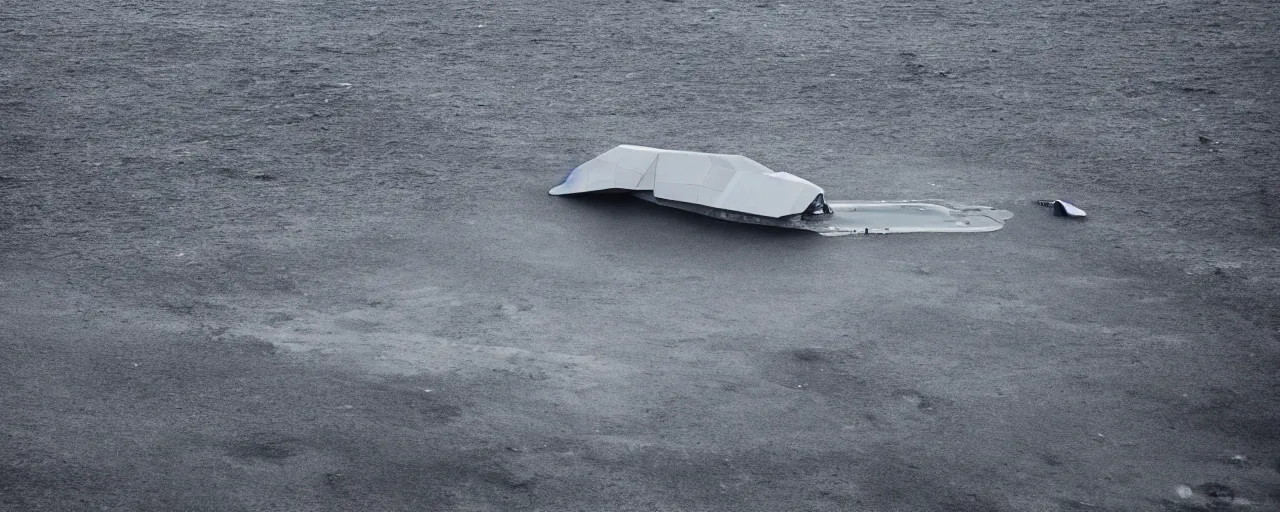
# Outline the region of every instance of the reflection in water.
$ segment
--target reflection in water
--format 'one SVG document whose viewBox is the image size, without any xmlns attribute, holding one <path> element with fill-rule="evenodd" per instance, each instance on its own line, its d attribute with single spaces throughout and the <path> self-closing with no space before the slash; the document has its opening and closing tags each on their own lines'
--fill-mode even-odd
<svg viewBox="0 0 1280 512">
<path fill-rule="evenodd" d="M 853 234 L 873 234 L 939 232 L 985 232 L 998 230 L 1003 227 L 1004 221 L 1012 217 L 1012 212 L 980 206 L 947 205 L 930 202 L 835 201 L 827 203 L 834 213 L 828 218 L 812 221 L 802 221 L 798 228 L 811 230 L 826 236 L 837 236 Z"/>
</svg>

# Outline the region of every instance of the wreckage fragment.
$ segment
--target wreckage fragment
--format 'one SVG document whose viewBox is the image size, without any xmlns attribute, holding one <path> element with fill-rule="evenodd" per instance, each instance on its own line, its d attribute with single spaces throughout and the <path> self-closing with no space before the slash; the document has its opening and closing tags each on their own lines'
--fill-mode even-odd
<svg viewBox="0 0 1280 512">
<path fill-rule="evenodd" d="M 1062 200 L 1037 200 L 1036 204 L 1052 208 L 1055 216 L 1060 216 L 1076 218 L 1083 218 L 1087 217 L 1087 213 L 1083 210 L 1068 201 Z"/>
</svg>

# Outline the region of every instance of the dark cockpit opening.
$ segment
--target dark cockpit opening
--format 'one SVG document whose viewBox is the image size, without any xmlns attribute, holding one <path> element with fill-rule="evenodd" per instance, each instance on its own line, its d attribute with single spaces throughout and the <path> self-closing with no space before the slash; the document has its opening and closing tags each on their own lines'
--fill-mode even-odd
<svg viewBox="0 0 1280 512">
<path fill-rule="evenodd" d="M 821 218 L 829 216 L 833 214 L 832 210 L 825 202 L 823 194 L 818 194 L 802 214 L 802 218 L 807 219 Z"/>
</svg>

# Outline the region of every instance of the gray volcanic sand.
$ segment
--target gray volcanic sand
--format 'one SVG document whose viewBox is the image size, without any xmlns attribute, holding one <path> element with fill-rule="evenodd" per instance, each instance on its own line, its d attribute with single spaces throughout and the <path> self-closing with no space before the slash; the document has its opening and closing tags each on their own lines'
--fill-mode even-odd
<svg viewBox="0 0 1280 512">
<path fill-rule="evenodd" d="M 0 22 L 0 507 L 13 510 L 1275 510 L 1280 504 L 1280 246 L 1279 11 L 1268 1 L 674 2 L 155 1 L 151 2 L 4 2 Z M 830 199 L 940 199 L 1012 210 L 1017 216 L 995 233 L 835 238 L 717 221 L 623 197 L 556 198 L 545 195 L 572 167 L 620 143 L 742 154 L 823 185 Z M 1055 218 L 1032 199 L 1071 198 L 1091 214 L 1086 222 Z"/>
</svg>

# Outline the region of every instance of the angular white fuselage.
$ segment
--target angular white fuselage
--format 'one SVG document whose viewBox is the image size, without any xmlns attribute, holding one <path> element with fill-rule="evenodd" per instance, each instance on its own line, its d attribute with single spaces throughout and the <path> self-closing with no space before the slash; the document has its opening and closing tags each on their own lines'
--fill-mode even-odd
<svg viewBox="0 0 1280 512">
<path fill-rule="evenodd" d="M 823 192 L 822 188 L 806 180 L 784 172 L 776 172 L 744 156 L 660 149 L 629 145 L 621 145 L 575 168 L 562 184 L 550 190 L 552 196 L 611 190 L 652 191 L 655 198 L 772 218 L 778 218 L 804 213 Z"/>
</svg>

